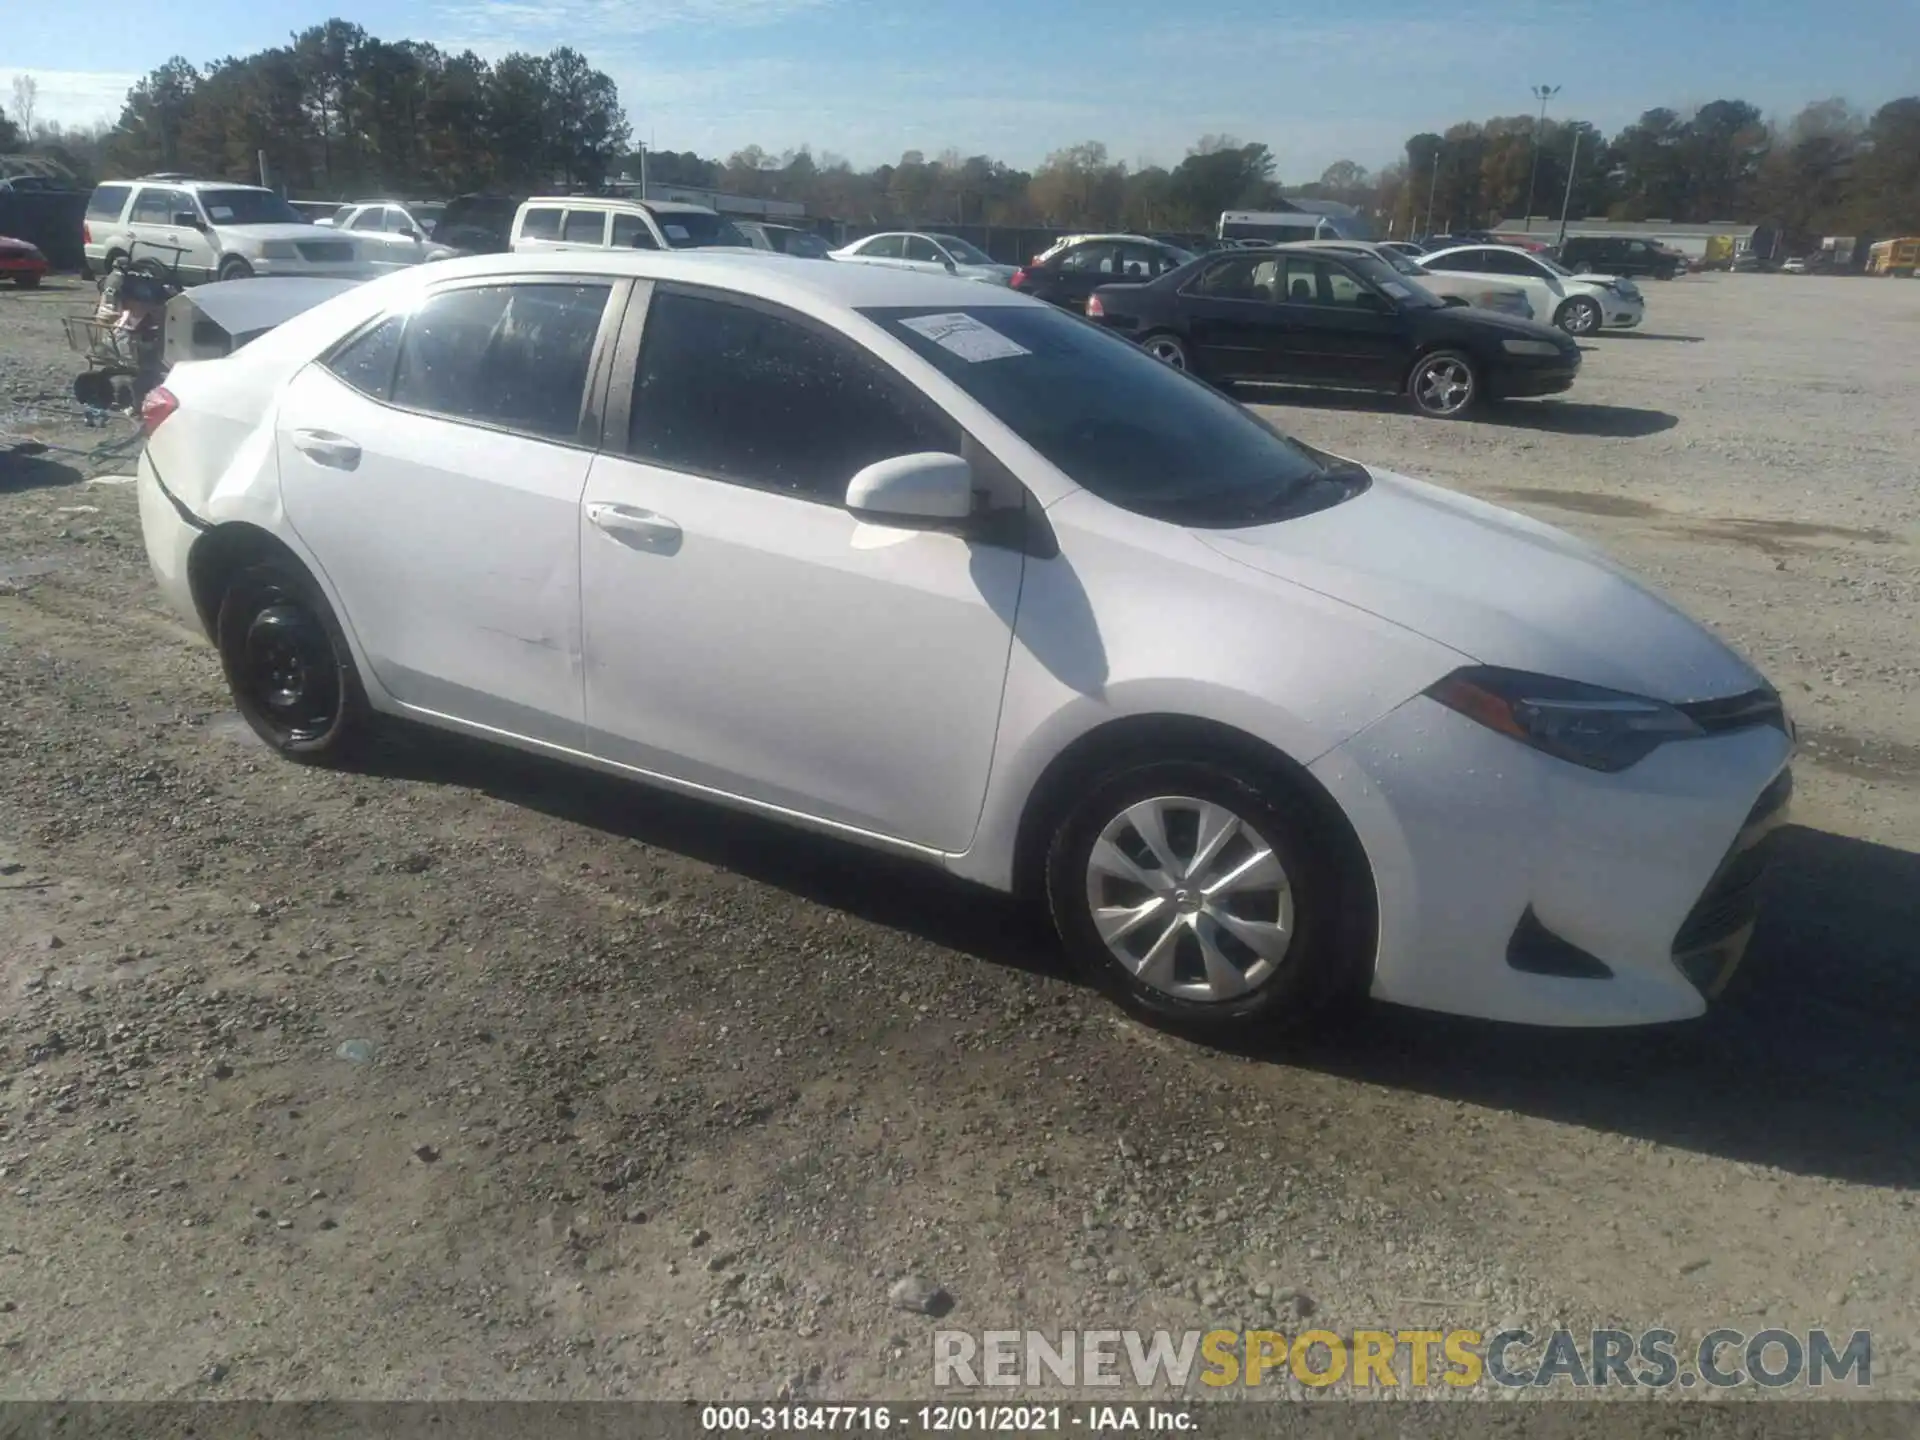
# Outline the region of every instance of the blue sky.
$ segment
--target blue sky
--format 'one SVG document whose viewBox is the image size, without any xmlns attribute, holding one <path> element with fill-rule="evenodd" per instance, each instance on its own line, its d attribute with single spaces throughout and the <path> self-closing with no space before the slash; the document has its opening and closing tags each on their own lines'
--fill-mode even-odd
<svg viewBox="0 0 1920 1440">
<path fill-rule="evenodd" d="M 1611 131 L 1653 105 L 1688 106 L 1736 94 L 1785 119 L 1804 102 L 1840 93 L 1865 110 L 1920 87 L 1920 0 L 1874 0 L 1810 12 L 1801 0 L 1748 0 L 1734 7 L 1691 0 L 1543 0 L 1502 8 L 1366 0 L 1311 6 L 1219 0 L 1186 11 L 1160 0 L 385 0 L 316 4 L 285 0 L 201 0 L 165 6 L 98 0 L 85 14 L 20 0 L 0 36 L 0 104 L 10 108 L 12 74 L 36 75 L 43 117 L 73 123 L 114 116 L 127 84 L 176 52 L 198 63 L 283 42 L 290 32 L 337 14 L 386 39 L 414 38 L 490 56 L 571 43 L 616 80 L 639 138 L 719 157 L 752 142 L 774 152 L 805 143 L 864 165 L 951 146 L 1031 166 L 1052 149 L 1095 138 L 1127 162 L 1175 163 L 1202 133 L 1225 132 L 1272 146 L 1285 182 L 1307 180 L 1341 157 L 1373 167 L 1398 156 L 1407 135 L 1464 118 L 1532 111 L 1531 82 L 1562 84 L 1552 113 L 1590 118 Z"/>
</svg>

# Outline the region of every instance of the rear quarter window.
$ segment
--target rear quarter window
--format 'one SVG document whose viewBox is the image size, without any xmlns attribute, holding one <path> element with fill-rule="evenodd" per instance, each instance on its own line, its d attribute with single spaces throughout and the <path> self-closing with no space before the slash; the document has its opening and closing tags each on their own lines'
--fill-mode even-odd
<svg viewBox="0 0 1920 1440">
<path fill-rule="evenodd" d="M 95 220 L 117 220 L 124 209 L 131 187 L 124 185 L 103 185 L 96 188 L 92 195 L 86 212 L 87 218 Z"/>
</svg>

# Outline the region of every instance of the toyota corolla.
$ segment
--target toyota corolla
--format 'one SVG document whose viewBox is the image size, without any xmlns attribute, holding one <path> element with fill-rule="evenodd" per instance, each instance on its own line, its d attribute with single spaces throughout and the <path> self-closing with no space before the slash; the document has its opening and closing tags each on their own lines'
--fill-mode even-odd
<svg viewBox="0 0 1920 1440">
<path fill-rule="evenodd" d="M 293 318 L 233 358 L 179 365 L 149 400 L 138 483 L 146 543 L 161 590 L 216 645 L 241 716 L 278 752 L 304 762 L 346 756 L 375 716 L 407 717 L 824 831 L 1045 901 L 1066 950 L 1125 1003 L 1160 1018 L 1219 1027 L 1308 1019 L 1356 994 L 1433 1009 L 1553 1025 L 1636 1024 L 1699 1015 L 1746 945 L 1770 832 L 1785 813 L 1792 734 L 1778 696 L 1743 658 L 1591 547 L 1539 522 L 1292 440 L 1240 405 L 1088 322 L 1015 292 L 946 277 L 765 256 L 613 253 L 475 257 L 394 273 Z"/>
</svg>

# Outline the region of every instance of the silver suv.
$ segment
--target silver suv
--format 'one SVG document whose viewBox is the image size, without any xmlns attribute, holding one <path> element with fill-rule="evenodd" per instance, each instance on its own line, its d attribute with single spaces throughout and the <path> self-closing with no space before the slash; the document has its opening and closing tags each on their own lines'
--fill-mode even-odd
<svg viewBox="0 0 1920 1440">
<path fill-rule="evenodd" d="M 84 223 L 83 242 L 89 273 L 105 273 L 118 257 L 152 258 L 177 270 L 184 283 L 274 275 L 297 275 L 360 278 L 371 272 L 355 241 L 335 230 L 306 223 L 279 195 L 265 188 L 165 174 L 103 184 L 93 191 Z"/>
</svg>

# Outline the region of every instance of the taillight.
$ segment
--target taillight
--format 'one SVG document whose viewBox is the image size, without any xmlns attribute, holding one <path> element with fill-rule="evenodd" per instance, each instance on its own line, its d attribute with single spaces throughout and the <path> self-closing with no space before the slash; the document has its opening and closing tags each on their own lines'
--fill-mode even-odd
<svg viewBox="0 0 1920 1440">
<path fill-rule="evenodd" d="M 1009 285 L 1013 288 L 1023 288 L 1030 283 L 1032 276 L 1027 268 L 1022 267 L 1016 270 L 1009 279 Z"/>
<path fill-rule="evenodd" d="M 89 223 L 83 221 L 83 244 L 92 244 L 93 240 Z"/>
<path fill-rule="evenodd" d="M 142 430 L 149 436 L 178 409 L 179 403 L 176 397 L 164 387 L 154 387 L 144 398 L 141 408 Z"/>
<path fill-rule="evenodd" d="M 1104 316 L 1104 307 L 1097 293 L 1088 297 L 1084 313 L 1089 317 L 1099 317 Z"/>
</svg>

